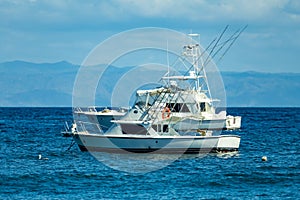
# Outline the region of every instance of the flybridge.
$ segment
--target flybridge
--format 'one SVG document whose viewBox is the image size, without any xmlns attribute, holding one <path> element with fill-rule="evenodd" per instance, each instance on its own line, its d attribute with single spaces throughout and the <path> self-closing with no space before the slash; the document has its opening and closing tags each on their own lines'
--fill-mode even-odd
<svg viewBox="0 0 300 200">
<path fill-rule="evenodd" d="M 171 86 L 175 84 L 177 86 L 176 80 L 181 81 L 187 81 L 191 80 L 193 82 L 189 82 L 190 87 L 196 89 L 194 90 L 200 91 L 201 89 L 201 83 L 200 79 L 202 79 L 206 86 L 208 84 L 206 80 L 207 80 L 205 69 L 203 64 L 204 64 L 202 57 L 203 53 L 200 50 L 200 44 L 191 37 L 199 37 L 199 34 L 193 34 L 188 34 L 188 35 L 190 39 L 189 44 L 183 46 L 183 49 L 182 54 L 183 58 L 179 57 L 182 61 L 184 60 L 188 62 L 188 64 L 192 64 L 191 65 L 187 71 L 182 75 L 171 75 L 169 71 L 162 78 L 162 80 L 166 80 L 167 81 L 167 85 L 171 85 Z M 183 61 L 181 65 L 185 65 Z M 199 65 L 199 61 L 201 62 L 200 67 Z M 209 90 L 208 86 L 206 90 Z"/>
<path fill-rule="evenodd" d="M 188 76 L 176 76 L 162 77 L 162 79 L 167 80 L 177 79 L 180 80 L 187 80 L 191 79 L 195 80 L 196 79 L 202 78 L 205 76 L 200 76 L 198 75 L 197 77 L 194 71 L 190 71 L 190 75 Z"/>
</svg>

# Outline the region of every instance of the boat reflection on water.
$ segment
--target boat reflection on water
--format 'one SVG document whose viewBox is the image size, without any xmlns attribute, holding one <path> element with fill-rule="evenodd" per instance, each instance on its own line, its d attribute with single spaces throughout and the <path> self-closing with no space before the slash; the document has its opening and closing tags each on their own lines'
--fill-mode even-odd
<svg viewBox="0 0 300 200">
<path fill-rule="evenodd" d="M 219 153 L 197 154 L 164 154 L 142 153 L 144 154 L 138 153 L 130 153 L 126 154 L 122 153 L 117 153 L 111 154 L 113 153 L 99 152 L 90 152 L 95 158 L 103 164 L 107 166 L 116 170 L 125 172 L 133 174 L 139 174 L 146 173 L 157 170 L 161 169 L 170 165 L 174 162 L 179 162 L 183 160 L 190 159 L 195 159 L 196 163 L 200 159 L 210 157 L 214 157 L 220 159 L 227 159 L 240 156 L 238 152 Z"/>
</svg>

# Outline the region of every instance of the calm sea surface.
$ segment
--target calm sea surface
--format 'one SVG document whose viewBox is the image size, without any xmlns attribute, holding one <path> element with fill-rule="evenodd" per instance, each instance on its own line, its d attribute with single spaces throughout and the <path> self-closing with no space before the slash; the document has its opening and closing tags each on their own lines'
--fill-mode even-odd
<svg viewBox="0 0 300 200">
<path fill-rule="evenodd" d="M 1 165 L 0 172 L 0 199 L 152 199 L 300 199 L 300 108 L 229 108 L 228 113 L 232 115 L 242 115 L 242 130 L 229 132 L 231 134 L 237 134 L 241 136 L 240 151 L 236 154 L 211 154 L 194 157 L 186 156 L 173 162 L 164 168 L 146 173 L 136 174 L 113 169 L 100 162 L 87 152 L 80 152 L 77 146 L 73 146 L 68 150 L 73 139 L 60 136 L 64 121 L 72 122 L 71 108 L 0 108 L 0 161 Z M 268 162 L 261 162 L 262 156 L 268 156 Z M 110 159 L 108 155 L 103 154 L 103 159 Z M 48 159 L 38 159 L 39 154 Z M 130 161 L 125 167 L 130 168 Z M 152 165 L 149 161 L 146 165 Z"/>
</svg>

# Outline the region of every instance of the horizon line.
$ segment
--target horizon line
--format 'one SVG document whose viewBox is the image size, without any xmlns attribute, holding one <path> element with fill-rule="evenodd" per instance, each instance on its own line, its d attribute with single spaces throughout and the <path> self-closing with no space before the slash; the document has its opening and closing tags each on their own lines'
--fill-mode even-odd
<svg viewBox="0 0 300 200">
<path fill-rule="evenodd" d="M 80 64 L 76 64 L 66 60 L 62 60 L 54 62 L 35 62 L 23 60 L 21 60 L 15 59 L 17 60 L 4 61 L 0 61 L 0 64 L 12 63 L 17 62 L 21 62 L 29 64 L 41 65 L 50 64 L 48 65 L 62 63 L 67 63 L 71 65 L 80 67 L 82 65 Z M 242 71 L 224 70 L 224 71 L 219 69 L 219 70 L 221 73 L 224 72 L 241 73 L 257 73 L 274 74 L 300 74 L 300 72 L 294 72 L 286 71 L 278 72 L 262 71 L 248 70 Z M 117 68 L 133 67 L 135 66 L 118 66 L 110 65 Z M 96 64 L 99 65 L 105 65 L 103 64 Z"/>
</svg>

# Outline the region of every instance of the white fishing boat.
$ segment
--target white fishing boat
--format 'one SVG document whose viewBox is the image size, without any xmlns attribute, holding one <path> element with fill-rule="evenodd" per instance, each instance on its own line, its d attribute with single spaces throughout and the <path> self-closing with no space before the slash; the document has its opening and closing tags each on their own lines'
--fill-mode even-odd
<svg viewBox="0 0 300 200">
<path fill-rule="evenodd" d="M 129 108 L 122 108 L 102 107 L 98 107 L 92 106 L 87 108 L 83 108 L 77 107 L 73 109 L 73 114 L 74 118 L 78 121 L 88 121 L 92 124 L 97 124 L 101 130 L 101 131 L 106 132 L 113 124 L 112 120 L 120 119 L 122 117 L 127 113 L 128 109 Z"/>
<path fill-rule="evenodd" d="M 192 65 L 185 74 L 177 75 L 172 75 L 169 71 L 162 77 L 163 85 L 157 88 L 137 90 L 136 95 L 136 99 L 133 107 L 119 116 L 117 112 L 115 118 L 113 112 L 107 112 L 110 117 L 108 123 L 104 117 L 106 113 L 90 112 L 92 111 L 75 113 L 74 119 L 78 129 L 73 135 L 74 139 L 82 151 L 126 152 L 145 153 L 194 153 L 228 151 L 237 151 L 240 143 L 240 137 L 236 135 L 220 135 L 220 131 L 226 126 L 226 111 L 221 109 L 217 112 L 213 102 L 221 101 L 218 99 L 213 99 L 208 85 L 206 73 L 204 64 L 199 65 L 199 59 L 201 59 L 200 45 L 194 42 L 183 47 L 183 55 L 191 60 Z M 89 120 L 83 120 L 79 116 L 83 114 Z M 103 124 L 111 125 L 109 128 Z M 101 118 L 94 116 L 101 116 Z"/>
</svg>

